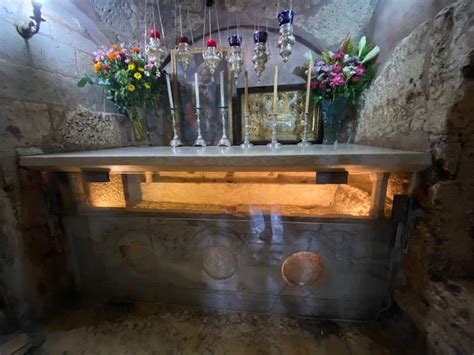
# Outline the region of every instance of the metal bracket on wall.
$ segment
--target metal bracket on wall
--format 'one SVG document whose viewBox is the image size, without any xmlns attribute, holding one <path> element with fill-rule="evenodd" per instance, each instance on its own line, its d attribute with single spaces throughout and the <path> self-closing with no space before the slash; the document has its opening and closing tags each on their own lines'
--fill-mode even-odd
<svg viewBox="0 0 474 355">
<path fill-rule="evenodd" d="M 348 180 L 348 175 L 349 175 L 347 171 L 322 171 L 316 173 L 316 183 L 319 184 L 347 184 Z"/>
<path fill-rule="evenodd" d="M 402 257 L 406 252 L 408 248 L 408 243 L 412 233 L 415 224 L 418 219 L 423 218 L 426 214 L 425 212 L 412 196 L 402 195 L 396 195 L 394 198 L 392 214 L 392 223 L 394 227 L 394 237 L 392 243 L 392 247 L 390 269 L 390 281 L 392 288 L 396 288 L 402 284 L 402 275 L 398 274 L 401 268 Z"/>
</svg>

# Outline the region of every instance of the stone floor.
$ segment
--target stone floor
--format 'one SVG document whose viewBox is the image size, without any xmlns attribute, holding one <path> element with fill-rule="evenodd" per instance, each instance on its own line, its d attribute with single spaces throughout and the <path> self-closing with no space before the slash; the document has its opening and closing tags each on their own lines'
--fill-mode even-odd
<svg viewBox="0 0 474 355">
<path fill-rule="evenodd" d="M 41 346 L 30 352 L 34 354 L 281 354 L 379 355 L 390 354 L 423 354 L 422 344 L 405 329 L 391 330 L 392 325 L 381 326 L 380 323 L 358 323 L 323 321 L 310 318 L 301 318 L 264 314 L 209 310 L 151 304 L 114 305 L 94 307 L 77 306 L 54 318 L 47 326 L 44 332 L 45 338 Z"/>
</svg>

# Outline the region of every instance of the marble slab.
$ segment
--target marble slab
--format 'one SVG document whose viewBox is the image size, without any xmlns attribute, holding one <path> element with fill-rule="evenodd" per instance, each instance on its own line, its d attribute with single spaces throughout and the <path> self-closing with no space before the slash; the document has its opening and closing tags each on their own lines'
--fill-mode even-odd
<svg viewBox="0 0 474 355">
<path fill-rule="evenodd" d="M 397 171 L 414 172 L 422 170 L 431 165 L 431 158 L 429 153 L 398 150 L 350 144 L 338 144 L 337 146 L 329 145 L 314 145 L 303 148 L 293 145 L 285 145 L 273 150 L 266 146 L 256 146 L 246 149 L 235 146 L 227 148 L 215 147 L 182 147 L 174 149 L 170 147 L 133 147 L 91 151 L 23 156 L 20 157 L 20 165 L 26 168 L 40 170 L 74 172 L 93 170 L 103 170 L 113 172 L 176 171 L 321 171 L 344 170 L 351 172 L 393 172 Z"/>
</svg>

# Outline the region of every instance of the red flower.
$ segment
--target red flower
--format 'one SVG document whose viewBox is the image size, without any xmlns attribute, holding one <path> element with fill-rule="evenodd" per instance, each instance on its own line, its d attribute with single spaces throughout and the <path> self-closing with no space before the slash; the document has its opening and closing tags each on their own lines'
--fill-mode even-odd
<svg viewBox="0 0 474 355">
<path fill-rule="evenodd" d="M 312 90 L 313 89 L 315 89 L 319 86 L 318 85 L 317 81 L 312 81 L 310 86 Z"/>
<path fill-rule="evenodd" d="M 335 73 L 340 73 L 342 71 L 342 67 L 338 65 L 334 66 L 332 71 Z"/>
</svg>

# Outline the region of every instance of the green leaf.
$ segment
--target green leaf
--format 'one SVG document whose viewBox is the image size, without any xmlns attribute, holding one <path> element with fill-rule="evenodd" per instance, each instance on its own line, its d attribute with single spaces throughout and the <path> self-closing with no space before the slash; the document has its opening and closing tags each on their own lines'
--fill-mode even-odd
<svg viewBox="0 0 474 355">
<path fill-rule="evenodd" d="M 86 75 L 78 81 L 77 84 L 78 87 L 83 87 L 89 83 L 92 84 L 92 83 L 89 76 Z"/>
</svg>

